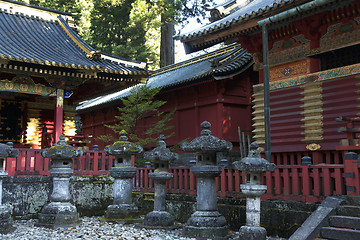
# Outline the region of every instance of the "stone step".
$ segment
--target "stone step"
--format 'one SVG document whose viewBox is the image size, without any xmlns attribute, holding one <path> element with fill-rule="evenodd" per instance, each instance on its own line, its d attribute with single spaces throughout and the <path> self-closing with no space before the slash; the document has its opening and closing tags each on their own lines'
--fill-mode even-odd
<svg viewBox="0 0 360 240">
<path fill-rule="evenodd" d="M 339 206 L 337 210 L 337 215 L 345 216 L 360 217 L 360 206 L 346 205 L 341 205 L 343 206 Z"/>
<path fill-rule="evenodd" d="M 347 228 L 356 229 L 360 229 L 360 219 L 359 217 L 343 216 L 330 216 L 329 219 L 329 226 L 334 227 Z"/>
<path fill-rule="evenodd" d="M 324 227 L 321 230 L 321 237 L 324 238 L 334 240 L 345 240 L 343 239 L 350 240 L 359 240 L 360 238 L 360 230 L 348 229 L 344 228 Z"/>
</svg>

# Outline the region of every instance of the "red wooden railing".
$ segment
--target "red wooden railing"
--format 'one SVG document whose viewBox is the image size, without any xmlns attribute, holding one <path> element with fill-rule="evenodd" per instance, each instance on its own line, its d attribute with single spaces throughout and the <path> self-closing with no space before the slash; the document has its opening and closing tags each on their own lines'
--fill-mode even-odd
<svg viewBox="0 0 360 240">
<path fill-rule="evenodd" d="M 317 164 L 306 166 L 300 165 L 299 159 L 306 154 L 302 153 L 291 153 L 273 154 L 273 161 L 280 163 L 292 163 L 287 165 L 282 164 L 278 164 L 274 172 L 267 172 L 263 174 L 263 184 L 266 184 L 268 188 L 266 194 L 263 195 L 263 199 L 272 199 L 291 200 L 309 202 L 318 202 L 322 200 L 327 196 L 336 195 L 360 195 L 360 179 L 359 162 L 356 160 L 345 160 L 343 155 L 335 151 L 327 153 L 318 153 Z M 10 176 L 29 176 L 50 175 L 49 170 L 49 159 L 41 157 L 40 150 L 28 149 L 22 149 L 18 158 L 8 158 L 4 161 L 5 167 Z M 105 175 L 110 173 L 110 169 L 113 165 L 113 161 L 114 157 L 105 155 L 103 151 L 87 151 L 83 156 L 73 159 L 74 175 Z M 217 192 L 219 197 L 244 197 L 240 189 L 240 184 L 244 183 L 245 173 L 237 171 L 231 168 L 224 168 L 222 174 L 216 178 Z M 178 168 L 171 168 L 170 171 L 174 174 L 174 178 L 167 182 L 167 192 L 170 193 L 196 195 L 196 178 L 191 172 L 189 168 L 180 167 Z M 152 180 L 148 178 L 148 174 L 154 169 L 142 168 L 138 168 L 137 173 L 134 179 L 134 190 L 142 192 L 154 192 L 154 184 Z"/>
</svg>

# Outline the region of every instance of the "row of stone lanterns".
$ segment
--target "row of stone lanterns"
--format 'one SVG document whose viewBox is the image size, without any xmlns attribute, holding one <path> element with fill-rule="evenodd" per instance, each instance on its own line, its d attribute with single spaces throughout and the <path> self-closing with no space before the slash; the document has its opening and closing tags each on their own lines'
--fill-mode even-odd
<svg viewBox="0 0 360 240">
<path fill-rule="evenodd" d="M 197 178 L 197 199 L 196 210 L 187 221 L 184 228 L 184 235 L 197 238 L 203 238 L 228 239 L 228 227 L 226 219 L 218 212 L 217 205 L 216 183 L 215 178 L 221 174 L 222 168 L 217 162 L 216 157 L 218 152 L 228 152 L 233 148 L 231 143 L 212 136 L 210 130 L 211 124 L 206 121 L 201 124 L 201 135 L 189 143 L 186 142 L 182 144 L 181 149 L 186 152 L 196 152 L 196 165 L 191 167 L 191 171 Z M 241 227 L 239 233 L 240 239 L 259 240 L 266 240 L 266 230 L 260 226 L 260 196 L 266 192 L 266 185 L 261 185 L 261 173 L 265 171 L 274 171 L 275 165 L 260 157 L 257 144 L 252 143 L 248 157 L 234 163 L 236 169 L 247 172 L 246 179 L 246 184 L 242 184 L 241 188 L 247 197 L 247 207 L 246 226 Z M 149 174 L 149 178 L 153 179 L 155 183 L 155 191 L 154 210 L 146 215 L 144 219 L 144 224 L 150 226 L 161 226 L 165 227 L 173 225 L 175 219 L 169 213 L 165 211 L 165 182 L 174 176 L 168 172 L 169 162 L 176 159 L 176 154 L 171 152 L 167 147 L 162 134 L 156 148 L 149 152 L 144 153 L 144 159 L 154 162 L 155 172 Z M 127 141 L 126 132 L 122 132 L 119 141 L 110 146 L 105 149 L 105 153 L 116 156 L 116 165 L 110 170 L 113 177 L 132 178 L 136 173 L 129 174 L 132 170 L 130 156 L 142 153 L 142 148 Z M 132 181 L 128 181 L 124 187 L 125 182 L 121 183 L 117 188 L 115 181 L 114 192 L 114 205 L 109 206 L 107 216 L 108 219 L 117 219 L 130 216 L 132 211 L 136 210 L 131 201 L 132 185 Z M 121 208 L 121 214 L 109 214 L 113 211 L 111 206 L 117 206 L 119 212 Z M 126 204 L 130 207 L 120 207 L 120 204 Z M 122 172 L 125 174 L 113 174 L 113 172 Z"/>
<path fill-rule="evenodd" d="M 227 238 L 228 227 L 225 217 L 218 212 L 217 205 L 216 183 L 215 178 L 221 174 L 223 168 L 217 164 L 216 158 L 217 152 L 226 152 L 232 149 L 232 143 L 213 137 L 210 130 L 211 124 L 206 121 L 201 124 L 201 135 L 189 143 L 185 142 L 181 147 L 184 152 L 196 152 L 196 164 L 190 169 L 197 178 L 197 199 L 196 210 L 187 221 L 184 228 L 184 235 L 199 238 L 214 238 L 218 239 Z M 62 134 L 58 143 L 50 148 L 43 150 L 42 157 L 51 158 L 51 167 L 50 174 L 53 178 L 53 190 L 50 196 L 50 203 L 46 204 L 39 215 L 39 220 L 37 225 L 52 228 L 73 226 L 79 224 L 79 217 L 75 206 L 70 203 L 71 197 L 69 189 L 69 181 L 73 173 L 72 166 L 72 158 L 82 155 L 82 151 L 76 150 L 65 142 L 65 138 Z M 115 156 L 115 166 L 110 169 L 110 174 L 114 179 L 113 204 L 107 207 L 106 218 L 111 221 L 135 219 L 139 216 L 138 208 L 132 201 L 132 180 L 136 173 L 136 167 L 131 167 L 131 156 L 139 154 L 143 151 L 142 147 L 128 141 L 126 131 L 121 131 L 119 141 L 104 149 L 106 154 Z M 266 186 L 261 185 L 261 171 L 274 171 L 274 165 L 261 158 L 256 145 L 252 143 L 250 152 L 248 157 L 234 163 L 236 169 L 247 172 L 246 183 L 240 186 L 247 197 L 247 224 L 240 229 L 239 234 L 242 239 L 266 239 L 266 230 L 260 227 L 260 197 L 266 190 Z M 154 210 L 146 215 L 144 219 L 144 224 L 150 226 L 161 226 L 165 227 L 172 226 L 175 218 L 165 211 L 166 202 L 165 197 L 166 181 L 174 176 L 168 172 L 170 161 L 176 160 L 176 154 L 168 150 L 162 134 L 156 148 L 149 152 L 144 153 L 144 159 L 152 161 L 155 167 L 155 171 L 149 174 L 149 178 L 153 179 L 155 183 L 155 193 Z M 1 177 L 6 175 L 1 167 L 0 176 L 0 222 L 0 229 L 11 229 L 11 217 L 8 224 L 3 220 L 3 216 L 10 217 L 12 211 L 4 211 L 1 202 L 2 193 L 1 182 Z M 4 147 L 0 144 L 0 161 L 7 157 L 16 157 L 17 153 L 10 146 Z"/>
</svg>

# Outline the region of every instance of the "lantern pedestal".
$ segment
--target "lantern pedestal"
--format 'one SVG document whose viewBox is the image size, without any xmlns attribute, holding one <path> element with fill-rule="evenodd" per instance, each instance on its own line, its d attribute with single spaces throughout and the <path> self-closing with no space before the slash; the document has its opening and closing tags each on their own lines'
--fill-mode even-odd
<svg viewBox="0 0 360 240">
<path fill-rule="evenodd" d="M 3 179 L 7 177 L 8 176 L 8 172 L 3 169 L 4 158 L 11 157 L 18 157 L 20 152 L 16 149 L 13 149 L 13 143 L 11 142 L 6 143 L 8 144 L 0 144 L 0 233 L 5 234 L 11 232 L 15 230 L 15 227 L 12 226 L 13 222 L 13 220 L 11 216 L 12 214 L 12 207 L 9 205 L 3 205 L 2 203 L 3 189 L 2 183 L 3 185 Z"/>
<path fill-rule="evenodd" d="M 246 226 L 240 227 L 239 234 L 239 239 L 260 240 L 265 240 L 267 233 L 266 229 L 260 226 L 260 206 L 261 202 L 260 197 L 265 193 L 267 189 L 267 185 L 249 184 L 241 184 L 240 187 L 242 191 L 246 196 Z"/>
<path fill-rule="evenodd" d="M 39 216 L 39 222 L 35 225 L 54 229 L 60 227 L 72 227 L 77 225 L 80 223 L 79 219 L 79 215 L 75 206 L 70 203 L 71 195 L 69 189 L 70 181 L 73 171 L 71 168 L 70 159 L 67 162 L 62 160 L 53 162 L 53 166 L 54 168 L 50 170 L 50 174 L 53 178 L 53 191 L 50 197 L 50 203 L 44 206 Z M 61 164 L 65 164 L 70 166 L 70 168 L 56 168 Z"/>
<path fill-rule="evenodd" d="M 216 183 L 215 178 L 221 174 L 222 170 L 221 166 L 195 166 L 191 168 L 191 172 L 197 177 L 197 211 L 191 215 L 186 224 L 184 228 L 184 235 L 187 236 L 202 238 L 224 238 L 228 235 L 227 231 L 228 227 L 225 217 L 220 214 L 217 210 L 217 204 Z"/>
<path fill-rule="evenodd" d="M 44 227 L 55 229 L 59 227 L 73 227 L 79 224 L 80 223 L 79 218 L 76 207 L 70 203 L 68 202 L 51 202 L 43 207 L 42 211 L 39 215 L 39 222 L 35 225 L 39 226 Z"/>
<path fill-rule="evenodd" d="M 139 212 L 137 206 L 132 202 L 132 198 L 133 178 L 136 174 L 136 167 L 112 167 L 110 170 L 110 174 L 114 179 L 115 177 L 113 194 L 114 198 L 113 205 L 108 206 L 106 214 L 106 218 L 111 221 L 122 220 L 128 220 L 139 217 Z"/>
<path fill-rule="evenodd" d="M 56 145 L 42 151 L 42 157 L 51 158 L 51 166 L 50 175 L 53 179 L 53 189 L 49 199 L 50 203 L 46 204 L 39 215 L 39 222 L 35 225 L 54 229 L 60 227 L 74 227 L 80 223 L 76 207 L 69 202 L 73 199 L 70 193 L 70 178 L 73 174 L 72 165 L 73 163 L 72 158 L 77 157 L 83 154 L 83 152 L 75 149 L 66 143 L 64 135 L 61 135 L 59 140 Z"/>
<path fill-rule="evenodd" d="M 266 240 L 266 236 L 267 234 L 266 229 L 260 226 L 260 206 L 261 202 L 260 197 L 265 193 L 267 189 L 267 185 L 261 185 L 262 177 L 262 173 L 268 171 L 275 171 L 275 164 L 269 162 L 265 159 L 261 157 L 260 153 L 258 150 L 258 146 L 256 142 L 250 143 L 250 150 L 247 157 L 233 163 L 234 168 L 240 171 L 245 171 L 246 173 L 245 184 L 241 184 L 240 187 L 242 191 L 246 196 L 246 225 L 241 227 L 239 230 L 239 239 L 256 240 Z"/>
<path fill-rule="evenodd" d="M 5 177 L 7 177 L 8 173 L 7 171 L 0 170 L 0 192 L 1 190 L 0 197 L 0 233 L 5 234 L 6 234 L 15 230 L 15 227 L 12 226 L 13 222 L 13 220 L 11 216 L 12 214 L 12 210 L 11 206 L 7 205 L 2 205 L 2 182 Z"/>
<path fill-rule="evenodd" d="M 144 224 L 150 226 L 162 226 L 166 227 L 174 225 L 174 217 L 169 213 L 165 211 L 166 201 L 166 181 L 173 178 L 173 174 L 166 172 L 157 172 L 155 173 L 149 173 L 149 178 L 154 179 L 155 189 L 154 210 L 146 215 L 144 219 Z"/>
</svg>

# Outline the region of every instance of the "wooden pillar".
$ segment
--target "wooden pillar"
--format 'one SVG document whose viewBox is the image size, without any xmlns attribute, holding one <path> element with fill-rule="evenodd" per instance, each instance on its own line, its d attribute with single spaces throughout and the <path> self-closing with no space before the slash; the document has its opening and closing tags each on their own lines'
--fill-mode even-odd
<svg viewBox="0 0 360 240">
<path fill-rule="evenodd" d="M 55 135 L 54 142 L 55 143 L 58 141 L 60 136 L 63 132 L 63 106 L 64 90 L 62 89 L 57 89 L 55 113 L 55 127 L 54 131 Z"/>
<path fill-rule="evenodd" d="M 223 138 L 223 134 L 224 114 L 224 103 L 223 105 L 224 99 L 224 95 L 225 89 L 224 84 L 224 80 L 220 82 L 216 82 L 217 94 L 217 105 L 216 103 L 217 111 L 216 117 L 217 125 L 217 137 L 222 138 Z"/>
</svg>

